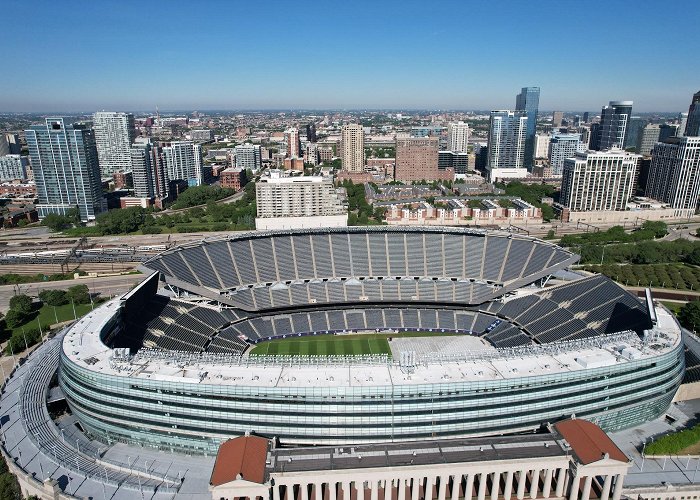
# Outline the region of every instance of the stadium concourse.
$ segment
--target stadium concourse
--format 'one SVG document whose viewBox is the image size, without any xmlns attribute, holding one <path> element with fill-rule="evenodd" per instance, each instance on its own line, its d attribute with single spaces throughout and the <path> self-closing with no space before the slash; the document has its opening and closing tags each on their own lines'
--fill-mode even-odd
<svg viewBox="0 0 700 500">
<path fill-rule="evenodd" d="M 655 419 L 667 410 L 684 376 L 683 335 L 674 317 L 650 298 L 642 302 L 603 276 L 564 273 L 579 257 L 548 242 L 506 233 L 444 228 L 391 228 L 387 226 L 244 233 L 210 239 L 166 251 L 142 264 L 149 277 L 131 292 L 99 307 L 44 345 L 10 376 L 2 395 L 3 448 L 14 466 L 37 478 L 53 477 L 64 493 L 77 483 L 71 477 L 97 478 L 104 468 L 105 482 L 114 489 L 150 491 L 149 495 L 181 495 L 194 487 L 173 467 L 154 473 L 153 467 L 135 467 L 131 460 L 138 452 L 211 457 L 225 440 L 248 434 L 263 436 L 280 446 L 373 446 L 429 443 L 534 432 L 575 415 L 608 430 L 624 429 Z M 341 339 L 351 334 L 391 336 L 391 354 L 254 355 L 251 348 L 276 339 Z M 47 409 L 47 399 L 66 401 L 72 432 L 79 434 L 75 449 L 66 441 Z M 550 279 L 557 274 L 577 278 L 566 281 Z"/>
</svg>

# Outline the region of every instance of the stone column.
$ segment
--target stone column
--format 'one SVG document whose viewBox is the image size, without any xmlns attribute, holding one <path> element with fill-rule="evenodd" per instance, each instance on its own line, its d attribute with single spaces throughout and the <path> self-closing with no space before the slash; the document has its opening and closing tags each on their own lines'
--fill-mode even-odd
<svg viewBox="0 0 700 500">
<path fill-rule="evenodd" d="M 493 474 L 491 496 L 490 495 L 491 500 L 498 500 L 499 491 L 500 485 L 500 481 L 501 473 L 499 472 L 494 472 Z"/>
<path fill-rule="evenodd" d="M 551 488 L 552 482 L 553 470 L 549 467 L 545 472 L 544 482 L 542 491 L 543 491 L 542 495 L 545 499 L 550 497 Z"/>
<path fill-rule="evenodd" d="M 329 500 L 337 500 L 336 493 L 336 482 L 329 482 L 331 483 L 328 483 L 329 496 L 328 494 Z"/>
<path fill-rule="evenodd" d="M 474 474 L 470 472 L 467 476 L 466 483 L 465 494 L 464 499 L 467 500 L 471 500 L 473 494 L 474 478 Z"/>
<path fill-rule="evenodd" d="M 323 489 L 323 484 L 322 482 L 320 483 L 315 483 L 314 486 L 314 496 L 315 500 L 323 500 L 323 495 L 322 497 Z"/>
<path fill-rule="evenodd" d="M 503 494 L 504 500 L 510 500 L 512 495 L 511 496 L 512 492 L 513 472 L 512 471 L 508 471 L 506 477 Z"/>
<path fill-rule="evenodd" d="M 378 500 L 378 481 L 374 480 L 370 482 L 370 499 L 373 500 Z"/>
<path fill-rule="evenodd" d="M 433 498 L 433 488 L 434 480 L 433 476 L 428 475 L 425 479 L 424 488 L 424 499 L 427 500 L 432 500 Z"/>
<path fill-rule="evenodd" d="M 580 479 L 581 479 L 577 472 L 573 479 L 572 478 L 572 482 L 569 494 L 569 500 L 578 500 L 578 496 L 580 484 Z"/>
<path fill-rule="evenodd" d="M 562 497 L 564 493 L 566 478 L 566 468 L 563 467 L 559 469 L 555 494 L 558 497 Z"/>
<path fill-rule="evenodd" d="M 585 477 L 584 486 L 582 493 L 582 500 L 588 500 L 590 499 L 590 495 L 592 480 L 592 475 L 591 477 L 590 475 Z"/>
<path fill-rule="evenodd" d="M 299 486 L 301 491 L 300 500 L 309 500 L 308 489 L 308 483 L 300 483 Z"/>
<path fill-rule="evenodd" d="M 439 477 L 439 481 L 438 492 L 437 500 L 446 500 L 447 485 L 450 476 L 444 476 L 444 475 Z"/>
<path fill-rule="evenodd" d="M 351 498 L 350 487 L 350 483 L 347 481 L 343 481 L 342 484 L 343 500 L 350 500 Z"/>
<path fill-rule="evenodd" d="M 276 485 L 272 486 L 273 494 L 273 500 L 280 500 L 280 489 L 281 485 L 274 484 Z"/>
<path fill-rule="evenodd" d="M 622 491 L 623 480 L 623 476 L 621 474 L 617 474 L 615 477 L 615 482 L 613 494 L 613 500 L 620 500 Z"/>
<path fill-rule="evenodd" d="M 451 494 L 451 500 L 458 500 L 459 496 L 460 486 L 461 488 L 462 475 L 460 474 L 456 474 L 453 478 L 453 484 Z"/>
<path fill-rule="evenodd" d="M 419 500 L 420 480 L 419 478 L 415 477 L 414 477 L 412 481 L 411 500 Z"/>
<path fill-rule="evenodd" d="M 531 499 L 535 499 L 537 496 L 537 491 L 538 493 L 540 474 L 539 476 L 540 469 L 533 469 L 531 477 L 530 496 Z"/>
<path fill-rule="evenodd" d="M 608 475 L 605 476 L 604 482 L 601 494 L 601 500 L 608 500 L 609 498 L 612 482 L 612 476 L 608 474 Z"/>
<path fill-rule="evenodd" d="M 486 473 L 482 473 L 480 474 L 479 475 L 479 484 L 478 491 L 477 500 L 485 500 L 486 485 L 488 474 Z"/>
<path fill-rule="evenodd" d="M 398 491 L 398 500 L 406 500 L 406 481 L 403 479 L 399 479 L 397 484 L 399 485 L 397 487 Z"/>
<path fill-rule="evenodd" d="M 526 471 L 522 469 L 519 473 L 519 475 L 518 486 L 516 496 L 517 500 L 523 500 L 525 491 L 526 481 Z"/>
<path fill-rule="evenodd" d="M 393 480 L 385 480 L 384 483 L 384 500 L 392 500 L 392 498 Z"/>
</svg>

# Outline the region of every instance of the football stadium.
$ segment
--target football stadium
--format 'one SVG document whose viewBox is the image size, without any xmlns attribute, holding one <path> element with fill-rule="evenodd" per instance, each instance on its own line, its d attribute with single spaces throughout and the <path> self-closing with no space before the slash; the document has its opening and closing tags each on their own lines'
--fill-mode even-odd
<svg viewBox="0 0 700 500">
<path fill-rule="evenodd" d="M 579 274 L 568 270 L 579 257 L 551 243 L 510 233 L 448 228 L 392 228 L 384 226 L 242 233 L 173 248 L 143 263 L 149 278 L 131 292 L 94 310 L 67 330 L 61 345 L 46 355 L 44 379 L 50 379 L 59 364 L 58 381 L 70 409 L 90 436 L 106 443 L 125 443 L 193 453 L 214 453 L 225 439 L 252 433 L 288 445 L 351 445 L 501 435 L 532 431 L 575 415 L 595 422 L 606 430 L 622 429 L 654 419 L 667 410 L 685 373 L 681 330 L 674 317 L 650 298 L 638 299 L 604 276 Z"/>
</svg>

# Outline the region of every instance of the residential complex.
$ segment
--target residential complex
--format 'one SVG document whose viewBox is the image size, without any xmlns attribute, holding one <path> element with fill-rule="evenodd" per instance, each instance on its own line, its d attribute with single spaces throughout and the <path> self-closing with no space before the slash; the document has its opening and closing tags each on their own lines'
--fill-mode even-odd
<svg viewBox="0 0 700 500">
<path fill-rule="evenodd" d="M 571 212 L 586 211 L 608 211 L 625 210 L 627 202 L 634 194 L 634 187 L 640 155 L 628 153 L 618 148 L 613 148 L 607 151 L 596 152 L 592 151 L 576 153 L 575 157 L 564 160 L 561 196 L 561 204 L 567 207 Z"/>
<path fill-rule="evenodd" d="M 235 160 L 235 167 L 241 169 L 248 169 L 255 173 L 261 171 L 262 165 L 261 146 L 248 143 L 240 145 L 234 147 Z"/>
<path fill-rule="evenodd" d="M 60 117 L 45 118 L 45 123 L 31 126 L 25 132 L 34 178 L 36 183 L 38 200 L 37 208 L 40 219 L 51 213 L 64 214 L 77 207 L 81 221 L 93 220 L 104 208 L 98 158 L 94 134 L 92 130 L 81 124 L 70 124 Z"/>
<path fill-rule="evenodd" d="M 698 204 L 700 189 L 700 137 L 672 137 L 661 143 L 657 143 L 652 152 L 652 158 L 646 188 L 646 196 L 665 202 L 675 209 L 689 209 L 694 212 Z"/>
<path fill-rule="evenodd" d="M 526 139 L 523 163 L 525 168 L 530 172 L 534 164 L 534 144 L 538 114 L 540 91 L 540 87 L 523 87 L 520 94 L 516 95 L 516 112 L 522 112 L 527 116 Z"/>
<path fill-rule="evenodd" d="M 575 156 L 575 153 L 582 150 L 582 146 L 580 138 L 580 134 L 553 134 L 549 144 L 549 150 L 548 155 L 553 175 L 561 176 L 565 159 Z"/>
<path fill-rule="evenodd" d="M 0 157 L 0 182 L 3 182 L 17 180 L 23 180 L 27 179 L 27 168 L 28 162 L 27 158 L 19 155 L 8 154 Z"/>
<path fill-rule="evenodd" d="M 169 183 L 164 159 L 160 148 L 149 141 L 138 141 L 132 145 L 131 151 L 132 173 L 134 188 L 134 196 L 138 198 L 161 199 L 166 199 L 169 195 Z"/>
<path fill-rule="evenodd" d="M 408 182 L 426 180 L 436 180 L 441 177 L 438 169 L 439 159 L 439 142 L 437 137 L 428 136 L 430 137 L 401 137 L 396 139 L 396 156 L 395 179 L 404 182 Z"/>
<path fill-rule="evenodd" d="M 601 119 L 594 142 L 591 149 L 602 151 L 615 147 L 622 148 L 625 143 L 625 137 L 628 123 L 631 116 L 633 101 L 610 101 L 608 105 L 603 107 L 601 111 Z"/>
<path fill-rule="evenodd" d="M 468 124 L 461 121 L 457 122 L 452 122 L 448 124 L 448 151 L 467 153 L 470 133 L 470 129 Z"/>
<path fill-rule="evenodd" d="M 286 145 L 286 158 L 298 158 L 300 155 L 300 143 L 299 130 L 295 127 L 291 127 L 284 132 L 284 134 Z"/>
<path fill-rule="evenodd" d="M 347 124 L 342 127 L 341 145 L 342 151 L 342 169 L 351 172 L 363 172 L 365 167 L 364 140 L 364 130 L 361 124 Z"/>
<path fill-rule="evenodd" d="M 181 180 L 186 181 L 189 186 L 197 186 L 202 184 L 202 151 L 201 146 L 190 141 L 178 141 L 170 143 L 168 146 L 162 148 L 169 180 Z"/>
<path fill-rule="evenodd" d="M 524 162 L 527 133 L 528 115 L 523 112 L 513 112 L 505 110 L 498 110 L 490 112 L 487 170 L 490 181 L 506 178 L 519 178 L 526 177 L 527 173 Z"/>
<path fill-rule="evenodd" d="M 135 139 L 135 134 L 134 114 L 119 112 L 107 112 L 103 111 L 94 113 L 93 118 L 93 126 L 99 161 L 101 175 L 105 177 L 111 177 L 114 172 L 131 170 L 131 157 L 130 148 Z"/>
<path fill-rule="evenodd" d="M 658 124 L 647 124 L 642 130 L 641 134 L 639 136 L 636 146 L 636 150 L 639 154 L 646 155 L 650 154 L 654 146 L 660 139 L 660 128 Z"/>
</svg>

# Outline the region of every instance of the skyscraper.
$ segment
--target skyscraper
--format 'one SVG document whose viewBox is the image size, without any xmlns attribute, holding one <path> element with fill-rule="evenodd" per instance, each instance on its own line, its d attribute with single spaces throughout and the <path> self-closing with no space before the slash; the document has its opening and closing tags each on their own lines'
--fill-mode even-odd
<svg viewBox="0 0 700 500">
<path fill-rule="evenodd" d="M 364 149 L 364 130 L 361 124 L 347 124 L 342 126 L 342 169 L 351 172 L 363 172 L 365 164 Z"/>
<path fill-rule="evenodd" d="M 640 156 L 632 153 L 628 153 L 617 147 L 604 152 L 577 152 L 575 157 L 564 160 L 561 196 L 561 203 L 572 211 L 602 211 L 625 210 L 627 202 L 634 193 L 634 184 Z"/>
<path fill-rule="evenodd" d="M 197 186 L 202 184 L 202 151 L 201 146 L 190 141 L 175 141 L 168 146 L 162 148 L 169 180 L 186 180 L 189 186 Z"/>
<path fill-rule="evenodd" d="M 680 136 L 684 136 L 686 130 L 688 118 L 688 113 L 679 113 L 678 119 L 679 123 L 678 134 Z"/>
<path fill-rule="evenodd" d="M 649 124 L 644 127 L 635 147 L 637 152 L 642 155 L 649 155 L 652 149 L 658 141 L 659 143 L 660 129 L 658 124 Z"/>
<path fill-rule="evenodd" d="M 0 134 L 0 157 L 11 154 L 10 153 L 10 151 L 9 144 L 5 135 L 4 134 Z"/>
<path fill-rule="evenodd" d="M 298 158 L 300 153 L 300 144 L 299 131 L 296 127 L 292 127 L 284 132 L 287 148 L 286 158 Z"/>
<path fill-rule="evenodd" d="M 396 154 L 395 179 L 399 181 L 404 181 L 437 180 L 439 176 L 438 163 L 439 165 L 439 143 L 437 137 L 397 137 L 396 142 Z"/>
<path fill-rule="evenodd" d="M 633 148 L 637 148 L 640 140 L 642 132 L 644 128 L 648 121 L 645 119 L 637 116 L 635 117 L 630 117 L 625 135 L 624 149 Z"/>
<path fill-rule="evenodd" d="M 633 101 L 610 101 L 609 105 L 602 108 L 600 125 L 598 132 L 597 150 L 603 151 L 611 148 L 615 146 L 622 148 L 625 143 L 625 137 L 628 124 L 632 110 Z"/>
<path fill-rule="evenodd" d="M 236 168 L 245 169 L 243 170 L 250 169 L 253 173 L 257 173 L 262 167 L 261 146 L 248 143 L 240 145 L 234 147 L 235 156 L 235 164 Z"/>
<path fill-rule="evenodd" d="M 686 127 L 685 132 L 685 136 L 693 137 L 700 136 L 700 90 L 694 94 L 689 108 Z"/>
<path fill-rule="evenodd" d="M 18 180 L 25 180 L 27 177 L 27 157 L 11 154 L 0 156 L 0 182 Z"/>
<path fill-rule="evenodd" d="M 535 139 L 535 145 L 534 152 L 535 158 L 548 158 L 549 145 L 551 140 L 551 134 L 536 134 Z"/>
<path fill-rule="evenodd" d="M 540 91 L 540 87 L 525 87 L 521 89 L 521 93 L 516 96 L 516 111 L 525 112 L 527 117 L 527 127 L 525 148 L 524 161 L 524 167 L 530 172 L 534 164 L 534 142 L 536 131 L 537 122 Z"/>
<path fill-rule="evenodd" d="M 552 117 L 552 124 L 553 128 L 558 128 L 562 126 L 563 118 L 563 112 L 561 111 L 554 111 Z"/>
<path fill-rule="evenodd" d="M 314 122 L 312 122 L 306 125 L 306 135 L 307 141 L 312 142 L 316 142 L 317 140 L 316 127 Z"/>
<path fill-rule="evenodd" d="M 557 176 L 562 175 L 564 160 L 575 156 L 576 152 L 581 150 L 580 134 L 554 134 L 550 141 L 548 155 L 553 175 Z"/>
<path fill-rule="evenodd" d="M 461 121 L 448 124 L 448 150 L 455 152 L 459 152 L 468 153 L 468 144 L 470 132 L 469 125 Z"/>
<path fill-rule="evenodd" d="M 505 110 L 491 111 L 488 141 L 488 153 L 487 170 L 491 181 L 502 178 L 517 178 L 526 177 L 527 173 L 524 163 L 528 118 L 525 112 L 513 112 Z"/>
<path fill-rule="evenodd" d="M 68 124 L 64 118 L 50 117 L 43 124 L 31 126 L 25 133 L 39 200 L 37 208 L 40 219 L 51 213 L 64 214 L 77 207 L 82 221 L 94 220 L 96 215 L 102 211 L 104 206 L 103 202 L 99 166 L 94 132 L 81 124 Z"/>
<path fill-rule="evenodd" d="M 168 197 L 169 193 L 169 182 L 166 171 L 160 148 L 154 145 L 149 141 L 133 143 L 131 150 L 132 173 L 134 188 L 134 196 L 140 198 L 152 198 L 163 199 Z"/>
<path fill-rule="evenodd" d="M 652 151 L 652 157 L 645 195 L 669 204 L 674 208 L 694 211 L 698 205 L 700 190 L 700 137 L 669 137 L 665 142 L 656 144 Z"/>
<path fill-rule="evenodd" d="M 93 120 L 94 133 L 98 154 L 101 176 L 110 177 L 114 172 L 131 170 L 131 146 L 135 139 L 134 114 L 118 112 L 103 112 L 94 113 Z"/>
<path fill-rule="evenodd" d="M 664 123 L 659 126 L 660 131 L 659 138 L 659 142 L 664 142 L 668 138 L 680 135 L 679 133 L 679 129 L 677 124 L 672 124 Z"/>
</svg>

